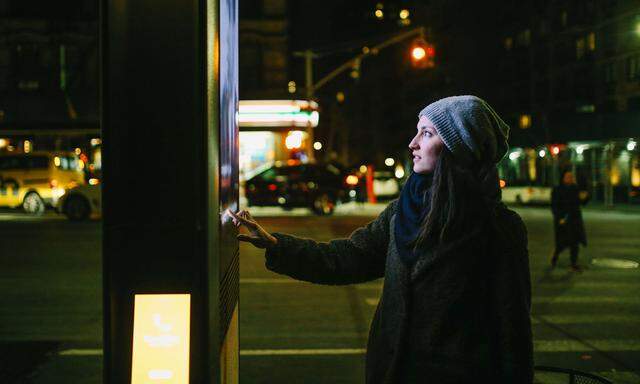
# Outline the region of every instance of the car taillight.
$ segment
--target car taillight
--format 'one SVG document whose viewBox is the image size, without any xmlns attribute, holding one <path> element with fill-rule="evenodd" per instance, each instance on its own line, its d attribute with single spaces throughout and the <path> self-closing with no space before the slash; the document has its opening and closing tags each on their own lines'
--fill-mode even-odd
<svg viewBox="0 0 640 384">
<path fill-rule="evenodd" d="M 277 185 L 275 184 L 269 184 L 268 187 L 269 190 L 272 191 L 276 191 L 277 189 Z"/>
</svg>

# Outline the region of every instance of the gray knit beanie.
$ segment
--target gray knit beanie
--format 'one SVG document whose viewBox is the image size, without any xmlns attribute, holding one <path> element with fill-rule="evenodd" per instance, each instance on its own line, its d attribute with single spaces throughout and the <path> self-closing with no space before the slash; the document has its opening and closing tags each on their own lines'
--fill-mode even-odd
<svg viewBox="0 0 640 384">
<path fill-rule="evenodd" d="M 425 116 L 431 120 L 445 145 L 457 160 L 466 165 L 470 165 L 476 162 L 490 162 L 497 163 L 502 159 L 508 150 L 508 145 L 507 141 L 510 128 L 485 101 L 475 96 L 466 95 L 462 96 L 454 96 L 441 99 L 430 104 L 419 113 L 419 117 Z"/>
</svg>

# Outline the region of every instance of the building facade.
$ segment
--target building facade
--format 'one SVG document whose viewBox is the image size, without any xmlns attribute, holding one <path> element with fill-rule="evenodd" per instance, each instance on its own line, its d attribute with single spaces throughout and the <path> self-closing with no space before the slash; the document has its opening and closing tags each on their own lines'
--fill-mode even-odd
<svg viewBox="0 0 640 384">
<path fill-rule="evenodd" d="M 640 122 L 640 52 L 640 12 L 636 2 L 628 0 L 585 1 L 548 0 L 544 1 L 514 2 L 504 8 L 497 22 L 502 26 L 502 52 L 497 63 L 496 82 L 500 110 L 504 112 L 514 130 L 513 140 L 516 145 L 534 146 L 546 143 L 580 140 L 604 140 L 638 136 L 637 126 Z"/>
<path fill-rule="evenodd" d="M 49 3 L 32 0 L 9 0 L 0 2 L 0 136 L 6 144 L 0 150 L 12 149 L 23 150 L 27 140 L 34 150 L 47 149 L 69 149 L 77 147 L 89 147 L 89 139 L 99 134 L 99 119 L 98 96 L 99 89 L 98 20 L 98 7 L 96 2 L 85 0 L 76 0 L 65 2 L 64 6 L 54 2 Z"/>
</svg>

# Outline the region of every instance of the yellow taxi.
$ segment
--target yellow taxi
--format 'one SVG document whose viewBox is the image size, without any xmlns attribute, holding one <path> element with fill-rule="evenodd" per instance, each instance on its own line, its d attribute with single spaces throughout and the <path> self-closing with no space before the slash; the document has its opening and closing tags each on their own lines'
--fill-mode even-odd
<svg viewBox="0 0 640 384">
<path fill-rule="evenodd" d="M 65 190 L 85 183 L 83 169 L 85 164 L 72 152 L 34 152 L 30 153 L 0 153 L 0 207 L 9 207 L 13 208 L 22 207 L 27 213 L 38 214 L 43 213 L 47 207 L 54 207 L 65 192 Z"/>
</svg>

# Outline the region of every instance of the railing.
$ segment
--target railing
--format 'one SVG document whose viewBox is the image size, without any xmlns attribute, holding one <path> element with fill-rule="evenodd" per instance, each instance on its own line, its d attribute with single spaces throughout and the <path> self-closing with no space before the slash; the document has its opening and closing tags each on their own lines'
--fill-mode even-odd
<svg viewBox="0 0 640 384">
<path fill-rule="evenodd" d="M 571 369 L 546 366 L 537 366 L 534 368 L 535 374 L 534 384 L 553 384 L 557 383 L 580 384 L 613 384 L 613 382 L 605 378 L 589 373 Z"/>
</svg>

